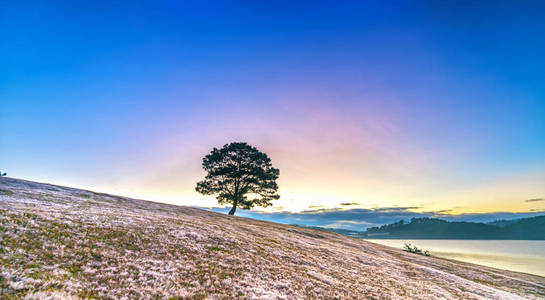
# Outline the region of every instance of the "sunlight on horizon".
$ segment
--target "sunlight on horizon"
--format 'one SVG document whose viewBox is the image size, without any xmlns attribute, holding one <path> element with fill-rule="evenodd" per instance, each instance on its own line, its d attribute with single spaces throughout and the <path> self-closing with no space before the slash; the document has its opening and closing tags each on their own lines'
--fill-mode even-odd
<svg viewBox="0 0 545 300">
<path fill-rule="evenodd" d="M 507 4 L 494 10 L 481 3 L 467 11 L 407 4 L 401 9 L 382 4 L 303 4 L 299 7 L 285 7 L 286 12 L 261 10 L 257 7 L 233 6 L 220 11 L 187 2 L 157 7 L 158 15 L 151 15 L 145 24 L 106 5 L 101 12 L 88 11 L 86 6 L 79 4 L 61 9 L 45 5 L 38 10 L 13 8 L 14 14 L 3 14 L 3 22 L 9 25 L 5 39 L 14 41 L 1 48 L 3 67 L 0 73 L 2 104 L 0 166 L 10 176 L 183 205 L 214 207 L 215 200 L 195 193 L 195 183 L 204 177 L 200 160 L 215 147 L 241 140 L 265 152 L 280 171 L 279 183 L 281 199 L 265 210 L 299 212 L 315 208 L 347 208 L 340 203 L 357 203 L 349 208 L 418 207 L 417 211 L 447 211 L 452 213 L 545 211 L 545 201 L 525 202 L 529 199 L 545 198 L 545 95 L 543 91 L 543 21 L 525 7 Z M 96 14 L 117 15 L 102 25 L 95 22 Z M 136 16 L 147 12 L 134 7 Z M 338 25 L 328 29 L 326 20 Z M 522 31 L 529 38 L 520 43 Z M 491 22 L 481 22 L 484 13 Z M 78 28 L 87 28 L 83 35 Z"/>
</svg>

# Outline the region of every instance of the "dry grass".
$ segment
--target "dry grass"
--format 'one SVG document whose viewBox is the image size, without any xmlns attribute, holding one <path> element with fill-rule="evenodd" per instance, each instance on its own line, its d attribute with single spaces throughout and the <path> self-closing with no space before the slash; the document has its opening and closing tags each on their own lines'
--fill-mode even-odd
<svg viewBox="0 0 545 300">
<path fill-rule="evenodd" d="M 91 298 L 232 299 L 297 299 L 394 298 L 417 299 L 444 298 L 538 298 L 545 295 L 545 278 L 505 271 L 437 258 L 411 255 L 402 251 L 331 233 L 229 216 L 191 208 L 168 205 L 7 178 L 0 178 L 0 298 Z"/>
</svg>

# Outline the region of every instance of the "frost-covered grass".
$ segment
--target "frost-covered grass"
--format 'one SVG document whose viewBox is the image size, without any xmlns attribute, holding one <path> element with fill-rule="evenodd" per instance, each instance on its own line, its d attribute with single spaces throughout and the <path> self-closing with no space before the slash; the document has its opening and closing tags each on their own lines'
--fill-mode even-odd
<svg viewBox="0 0 545 300">
<path fill-rule="evenodd" d="M 404 298 L 408 299 L 451 298 L 536 298 L 545 295 L 545 281 L 542 277 L 500 270 L 437 258 L 420 256 L 332 233 L 224 215 L 192 208 L 168 205 L 7 178 L 0 178 L 0 298 L 54 299 L 73 298 L 92 298 L 231 299 L 280 299 L 319 298 L 325 299 L 364 298 Z"/>
</svg>

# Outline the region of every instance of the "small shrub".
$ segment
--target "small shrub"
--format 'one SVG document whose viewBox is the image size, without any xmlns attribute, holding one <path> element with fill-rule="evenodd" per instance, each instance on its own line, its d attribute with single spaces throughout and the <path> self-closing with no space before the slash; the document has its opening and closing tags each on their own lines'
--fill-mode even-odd
<svg viewBox="0 0 545 300">
<path fill-rule="evenodd" d="M 91 252 L 90 254 L 92 258 L 96 261 L 102 261 L 102 257 L 100 253 L 95 252 Z"/>
<path fill-rule="evenodd" d="M 80 297 L 86 299 L 98 299 L 99 296 L 98 292 L 90 289 L 85 288 L 81 290 L 79 294 Z"/>
<path fill-rule="evenodd" d="M 227 252 L 227 250 L 217 247 L 207 247 L 208 250 L 213 251 Z"/>
<path fill-rule="evenodd" d="M 179 284 L 184 287 L 193 288 L 194 286 L 194 285 L 190 283 L 183 282 Z"/>
<path fill-rule="evenodd" d="M 38 216 L 37 214 L 30 213 L 26 213 L 26 211 L 23 215 L 24 217 L 35 220 L 39 217 Z"/>
<path fill-rule="evenodd" d="M 15 194 L 12 191 L 3 189 L 0 189 L 0 195 L 5 195 L 9 196 Z"/>
<path fill-rule="evenodd" d="M 77 264 L 78 263 L 73 263 L 73 264 L 69 266 L 68 271 L 72 273 L 73 274 L 77 273 L 81 271 L 81 265 Z"/>
<path fill-rule="evenodd" d="M 403 248 L 404 251 L 420 255 L 429 256 L 430 256 L 430 254 L 428 250 L 423 250 L 414 246 L 413 246 L 409 243 L 405 243 L 404 247 Z"/>
</svg>

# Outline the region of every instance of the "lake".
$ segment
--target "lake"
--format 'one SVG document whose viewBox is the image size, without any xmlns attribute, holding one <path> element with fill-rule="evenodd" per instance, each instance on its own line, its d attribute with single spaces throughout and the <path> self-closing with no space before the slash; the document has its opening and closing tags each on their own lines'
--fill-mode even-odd
<svg viewBox="0 0 545 300">
<path fill-rule="evenodd" d="M 415 246 L 424 250 L 429 250 L 432 256 L 442 257 L 507 270 L 515 271 L 545 276 L 545 241 L 527 240 L 415 240 L 393 239 L 366 239 L 368 241 L 397 248 L 402 248 L 405 243 L 410 243 Z"/>
</svg>

